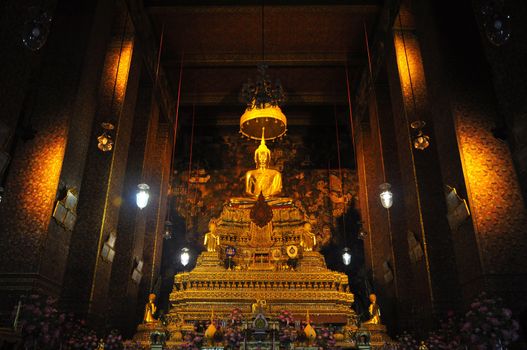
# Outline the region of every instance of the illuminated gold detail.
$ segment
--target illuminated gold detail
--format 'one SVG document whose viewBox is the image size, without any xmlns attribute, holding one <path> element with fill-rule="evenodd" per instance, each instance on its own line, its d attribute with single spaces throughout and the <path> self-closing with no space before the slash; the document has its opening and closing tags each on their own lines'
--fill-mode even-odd
<svg viewBox="0 0 527 350">
<path fill-rule="evenodd" d="M 155 311 L 156 313 L 157 308 L 154 302 L 156 298 L 156 295 L 152 293 L 153 294 L 149 294 L 149 300 L 147 304 L 145 306 L 145 311 L 144 315 L 143 322 L 148 323 L 154 322 L 158 321 L 154 318 Z"/>
<path fill-rule="evenodd" d="M 219 242 L 219 237 L 216 233 L 216 224 L 214 220 L 211 220 L 208 227 L 210 231 L 205 234 L 204 243 L 205 247 L 206 247 L 208 252 L 214 252 L 216 251 L 220 241 Z"/>
<path fill-rule="evenodd" d="M 308 344 L 312 344 L 314 340 L 315 340 L 317 335 L 315 330 L 311 325 L 310 323 L 309 310 L 307 310 L 306 317 L 306 322 L 307 324 L 304 329 L 304 332 L 308 341 Z"/>
<path fill-rule="evenodd" d="M 265 140 L 271 140 L 283 136 L 287 130 L 287 122 L 286 117 L 278 106 L 274 106 L 266 105 L 265 108 L 256 108 L 258 107 L 247 108 L 245 112 L 240 119 L 240 131 L 243 135 L 252 139 L 259 140 L 263 129 L 265 126 Z"/>
<path fill-rule="evenodd" d="M 375 294 L 370 294 L 369 298 L 370 302 L 370 305 L 368 310 L 371 317 L 368 321 L 364 322 L 364 324 L 382 324 L 381 321 L 381 314 L 380 309 L 376 301 L 377 299 Z"/>
</svg>

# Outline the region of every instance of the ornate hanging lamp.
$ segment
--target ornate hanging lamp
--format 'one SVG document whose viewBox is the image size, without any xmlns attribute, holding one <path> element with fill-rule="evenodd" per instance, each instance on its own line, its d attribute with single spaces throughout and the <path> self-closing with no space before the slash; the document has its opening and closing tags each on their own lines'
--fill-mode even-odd
<svg viewBox="0 0 527 350">
<path fill-rule="evenodd" d="M 278 80 L 273 84 L 266 72 L 267 66 L 262 64 L 258 66 L 258 70 L 259 74 L 255 82 L 249 81 L 242 87 L 242 97 L 247 106 L 245 112 L 240 119 L 240 130 L 241 134 L 249 138 L 257 140 L 261 138 L 263 128 L 265 128 L 265 140 L 272 140 L 283 136 L 287 130 L 287 122 L 286 117 L 280 109 L 280 105 L 284 100 L 284 94 L 282 86 Z"/>
<path fill-rule="evenodd" d="M 240 133 L 250 139 L 259 140 L 262 134 L 262 129 L 265 128 L 265 140 L 272 140 L 283 136 L 287 130 L 287 120 L 280 107 L 285 98 L 284 92 L 281 84 L 279 80 L 272 82 L 266 71 L 268 67 L 263 63 L 258 65 L 258 75 L 254 83 L 250 78 L 244 86 L 243 84 L 241 95 L 243 101 L 246 105 L 245 113 L 240 117 Z M 261 17 L 261 33 L 262 55 L 262 62 L 265 62 L 265 45 L 264 6 L 262 6 Z"/>
</svg>

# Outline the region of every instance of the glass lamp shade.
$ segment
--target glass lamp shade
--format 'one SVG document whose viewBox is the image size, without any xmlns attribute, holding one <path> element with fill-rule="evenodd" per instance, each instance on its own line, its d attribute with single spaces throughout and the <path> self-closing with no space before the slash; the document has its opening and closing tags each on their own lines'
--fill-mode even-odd
<svg viewBox="0 0 527 350">
<path fill-rule="evenodd" d="M 388 209 L 392 206 L 393 202 L 393 194 L 391 190 L 391 185 L 388 183 L 384 183 L 379 186 L 380 191 L 380 195 L 379 193 L 381 203 L 384 208 Z"/>
<path fill-rule="evenodd" d="M 187 248 L 182 248 L 181 250 L 180 259 L 181 265 L 186 266 L 187 266 L 190 260 L 190 256 L 189 249 Z"/>
<path fill-rule="evenodd" d="M 414 148 L 415 148 L 419 150 L 424 150 L 429 147 L 430 143 L 430 138 L 429 136 L 424 134 L 421 130 L 419 130 L 417 135 L 414 139 L 413 142 Z"/>
<path fill-rule="evenodd" d="M 358 234 L 358 238 L 361 239 L 365 239 L 368 234 L 368 232 L 361 226 L 359 229 Z"/>
<path fill-rule="evenodd" d="M 113 147 L 113 141 L 110 135 L 109 135 L 105 132 L 97 138 L 98 142 L 98 147 L 101 151 L 106 152 L 111 151 Z"/>
<path fill-rule="evenodd" d="M 172 238 L 172 227 L 173 225 L 171 221 L 170 220 L 166 220 L 165 222 L 165 226 L 164 239 L 166 239 L 167 240 Z"/>
<path fill-rule="evenodd" d="M 32 18 L 25 22 L 22 34 L 22 41 L 25 47 L 26 47 L 32 51 L 36 51 L 43 47 L 46 42 L 49 35 L 52 18 L 47 12 L 42 11 L 35 7 L 29 9 L 32 13 Z"/>
<path fill-rule="evenodd" d="M 346 247 L 343 251 L 342 258 L 344 265 L 349 266 L 351 262 L 351 256 L 350 249 Z"/>
<path fill-rule="evenodd" d="M 149 198 L 149 189 L 150 187 L 146 184 L 143 183 L 138 185 L 138 191 L 136 194 L 136 202 L 137 206 L 141 209 L 145 208 L 148 204 Z"/>
<path fill-rule="evenodd" d="M 100 124 L 104 131 L 101 135 L 97 137 L 98 144 L 98 148 L 102 151 L 105 152 L 112 151 L 114 142 L 110 134 L 111 130 L 115 129 L 114 128 L 114 125 L 108 122 L 104 122 Z"/>
</svg>

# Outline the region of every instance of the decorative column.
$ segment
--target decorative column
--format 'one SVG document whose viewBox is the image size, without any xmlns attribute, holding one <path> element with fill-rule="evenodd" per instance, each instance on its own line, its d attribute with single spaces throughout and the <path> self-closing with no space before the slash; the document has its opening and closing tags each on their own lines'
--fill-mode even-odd
<svg viewBox="0 0 527 350">
<path fill-rule="evenodd" d="M 67 188 L 80 188 L 81 175 L 88 146 L 92 119 L 105 47 L 109 36 L 114 3 L 110 1 L 81 1 L 77 2 L 59 1 L 53 11 L 53 22 L 48 42 L 36 53 L 28 51 L 10 64 L 11 73 L 21 72 L 20 66 L 27 67 L 28 59 L 23 55 L 39 55 L 41 63 L 33 72 L 23 105 L 20 98 L 28 75 L 22 73 L 19 87 L 14 87 L 12 97 L 4 96 L 1 109 L 6 112 L 8 126 L 14 131 L 16 123 L 14 117 L 21 115 L 18 125 L 24 129 L 23 138 L 15 137 L 11 146 L 11 159 L 4 185 L 6 191 L 0 206 L 1 225 L 0 230 L 2 254 L 0 258 L 0 288 L 2 308 L 10 313 L 20 294 L 34 292 L 57 296 L 61 293 L 66 262 L 70 244 L 70 231 L 57 223 L 52 217 L 56 201 Z M 21 49 L 17 47 L 2 58 L 11 59 Z M 21 37 L 17 36 L 17 45 L 21 45 Z M 11 77 L 10 73 L 5 75 L 7 83 Z"/>
<path fill-rule="evenodd" d="M 428 148 L 421 150 L 414 147 L 415 132 L 410 125 L 416 121 L 424 121 L 427 125 L 424 132 L 429 134 L 432 140 L 437 139 L 433 133 L 433 120 L 430 113 L 430 99 L 427 89 L 427 81 L 423 67 L 419 42 L 413 27 L 413 19 L 410 13 L 402 6 L 394 23 L 392 40 L 388 42 L 387 66 L 392 99 L 394 120 L 402 184 L 407 231 L 402 234 L 407 238 L 407 251 L 412 263 L 408 266 L 413 277 L 414 288 L 407 311 L 415 323 L 413 328 L 419 329 L 419 325 L 431 326 L 434 315 L 439 315 L 451 309 L 459 309 L 461 298 L 456 261 L 452 258 L 454 250 L 449 223 L 447 217 L 447 205 L 437 142 L 431 142 Z"/>
<path fill-rule="evenodd" d="M 162 249 L 164 240 L 163 237 L 167 206 L 167 196 L 169 187 L 170 173 L 170 168 L 172 153 L 172 139 L 173 129 L 167 122 L 161 121 L 149 130 L 149 140 L 147 144 L 147 157 L 146 162 L 148 170 L 145 177 L 151 186 L 151 207 L 145 214 L 145 222 L 146 228 L 143 248 L 144 268 L 144 274 L 139 287 L 138 299 L 139 307 L 137 313 L 142 315 L 142 307 L 144 301 L 147 300 L 149 293 L 153 292 L 159 295 L 161 284 L 160 270 Z"/>
<path fill-rule="evenodd" d="M 140 70 L 142 62 L 139 48 L 135 47 L 133 27 L 124 6 L 121 3 L 117 10 L 118 16 L 113 29 L 113 37 L 107 48 L 103 73 L 99 89 L 99 101 L 92 128 L 90 139 L 90 147 L 85 168 L 77 213 L 78 219 L 72 237 L 65 278 L 62 301 L 74 310 L 87 313 L 90 321 L 95 324 L 102 324 L 107 316 L 108 304 L 108 291 L 112 264 L 115 254 L 115 244 L 118 236 L 123 233 L 117 231 L 119 216 L 119 210 L 123 201 L 135 201 L 135 193 L 123 193 L 123 186 L 135 109 Z M 97 137 L 104 131 L 100 125 L 104 122 L 109 122 L 115 125 L 115 142 L 111 151 L 105 152 L 99 150 Z"/>
<path fill-rule="evenodd" d="M 471 216 L 453 228 L 451 236 L 454 244 L 456 260 L 464 303 L 468 304 L 481 290 L 502 297 L 518 313 L 527 306 L 524 296 L 527 292 L 527 267 L 523 261 L 527 253 L 527 230 L 527 212 L 521 186 L 521 168 L 515 168 L 513 154 L 506 143 L 499 139 L 500 135 L 495 132 L 503 122 L 499 110 L 498 100 L 504 97 L 503 84 L 507 84 L 506 93 L 521 95 L 526 87 L 517 85 L 522 73 L 507 75 L 508 84 L 501 80 L 493 80 L 498 84 L 493 87 L 490 70 L 478 31 L 471 3 L 457 4 L 457 16 L 448 17 L 443 15 L 452 4 L 447 2 L 443 7 L 433 7 L 429 4 L 414 3 L 415 25 L 421 36 L 423 64 L 429 84 L 431 115 L 434 119 L 434 129 L 440 153 L 440 165 L 445 183 L 456 187 L 461 198 L 466 199 Z M 517 162 L 521 149 L 522 123 L 516 124 L 518 133 L 512 143 Z M 507 116 L 513 120 L 525 113 L 520 104 L 508 104 L 515 112 Z M 510 46 L 509 59 L 514 60 L 522 56 Z M 519 67 L 512 62 L 503 61 L 493 68 L 508 66 Z M 463 26 L 469 30 L 453 32 L 450 28 Z M 524 34 L 518 29 L 516 48 Z M 498 55 L 499 48 L 498 51 L 486 52 L 491 56 Z M 518 13 L 526 10 L 518 8 Z"/>
</svg>

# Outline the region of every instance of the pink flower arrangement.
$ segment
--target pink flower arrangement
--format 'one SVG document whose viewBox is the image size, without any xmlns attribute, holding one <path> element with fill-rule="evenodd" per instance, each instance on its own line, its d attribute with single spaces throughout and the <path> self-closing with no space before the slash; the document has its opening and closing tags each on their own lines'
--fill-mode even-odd
<svg viewBox="0 0 527 350">
<path fill-rule="evenodd" d="M 397 348 L 400 350 L 417 350 L 418 348 L 418 343 L 416 339 L 410 334 L 406 332 L 403 332 L 403 334 L 396 337 L 396 338 L 399 343 L 399 344 Z"/>
<path fill-rule="evenodd" d="M 322 327 L 316 330 L 317 336 L 316 341 L 317 345 L 323 349 L 334 350 L 341 349 L 338 347 L 336 347 L 336 341 L 333 334 L 333 331 L 326 327 Z"/>
<path fill-rule="evenodd" d="M 201 336 L 195 332 L 191 331 L 192 332 L 186 332 L 183 337 L 184 344 L 183 342 L 182 349 L 193 350 L 198 350 L 201 348 L 203 341 L 203 337 Z"/>
<path fill-rule="evenodd" d="M 241 309 L 239 308 L 234 308 L 231 312 L 230 316 L 231 324 L 237 325 L 241 324 L 243 318 L 243 314 Z"/>
<path fill-rule="evenodd" d="M 279 322 L 283 325 L 287 325 L 286 326 L 294 324 L 294 318 L 291 312 L 287 310 L 281 310 L 279 313 L 277 318 Z"/>
<path fill-rule="evenodd" d="M 122 336 L 115 329 L 104 337 L 99 338 L 94 330 L 88 328 L 85 321 L 77 318 L 71 313 L 67 314 L 59 312 L 56 307 L 56 299 L 35 294 L 23 297 L 19 315 L 19 323 L 25 350 L 31 349 L 48 350 L 54 349 L 71 350 L 77 349 L 88 350 L 95 350 L 103 340 L 105 350 L 138 350 L 142 348 L 137 343 L 129 342 L 123 342 Z"/>
<path fill-rule="evenodd" d="M 512 311 L 502 306 L 502 302 L 500 298 L 495 299 L 491 298 L 483 292 L 478 298 L 473 301 L 468 312 L 462 317 L 456 317 L 453 312 L 449 312 L 445 321 L 441 321 L 441 327 L 434 332 L 431 332 L 425 342 L 427 346 L 430 350 L 441 349 L 487 349 L 506 348 L 519 337 L 519 325 L 517 321 L 512 318 Z M 406 332 L 402 335 L 397 337 L 399 343 L 397 349 L 418 349 L 419 342 Z"/>
<path fill-rule="evenodd" d="M 496 299 L 490 298 L 483 292 L 471 305 L 469 311 L 465 314 L 465 318 L 460 330 L 464 338 L 466 343 L 477 348 L 494 348 L 502 346 L 507 346 L 518 339 L 519 325 L 517 321 L 513 319 L 511 310 L 503 307 L 501 299 Z"/>
</svg>

